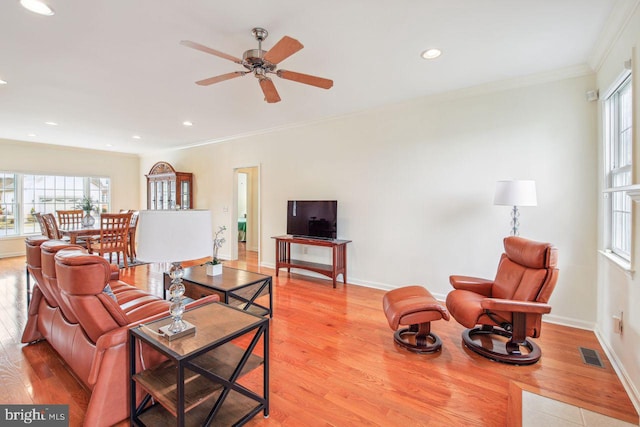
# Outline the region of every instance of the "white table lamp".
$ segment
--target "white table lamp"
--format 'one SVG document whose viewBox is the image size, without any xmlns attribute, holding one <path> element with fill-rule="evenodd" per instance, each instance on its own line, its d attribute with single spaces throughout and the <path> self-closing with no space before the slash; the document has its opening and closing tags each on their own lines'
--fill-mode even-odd
<svg viewBox="0 0 640 427">
<path fill-rule="evenodd" d="M 512 217 L 511 226 L 511 235 L 515 236 L 519 235 L 519 215 L 518 206 L 537 206 L 536 188 L 535 181 L 531 180 L 509 180 L 507 181 L 497 181 L 494 199 L 494 205 L 503 205 L 512 206 L 511 217 Z"/>
<path fill-rule="evenodd" d="M 181 320 L 184 310 L 183 296 L 185 291 L 182 279 L 184 273 L 181 262 L 203 258 L 211 255 L 213 242 L 212 237 L 211 214 L 209 210 L 147 210 L 140 211 L 138 227 L 138 259 L 148 262 L 171 262 L 172 266 L 169 272 L 172 282 L 169 292 L 171 296 L 171 305 L 169 311 L 173 319 L 172 323 L 163 332 L 170 338 L 178 333 L 180 337 L 187 332 L 195 331 L 195 326 Z"/>
</svg>

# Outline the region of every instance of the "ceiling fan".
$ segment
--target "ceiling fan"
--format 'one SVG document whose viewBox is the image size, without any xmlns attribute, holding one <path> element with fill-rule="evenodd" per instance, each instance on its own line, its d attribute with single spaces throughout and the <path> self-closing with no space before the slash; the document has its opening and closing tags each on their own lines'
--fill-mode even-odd
<svg viewBox="0 0 640 427">
<path fill-rule="evenodd" d="M 265 101 L 269 103 L 278 103 L 281 99 L 269 74 L 274 74 L 281 78 L 325 89 L 329 89 L 334 85 L 332 80 L 306 74 L 284 70 L 277 70 L 278 64 L 304 47 L 298 40 L 285 36 L 281 39 L 268 51 L 262 49 L 262 42 L 268 37 L 268 32 L 262 28 L 253 28 L 252 33 L 258 42 L 258 49 L 251 49 L 244 52 L 242 59 L 235 57 L 192 41 L 184 40 L 180 42 L 182 45 L 232 61 L 245 67 L 249 71 L 237 71 L 197 81 L 196 84 L 205 86 L 253 73 L 258 80 L 265 97 Z"/>
</svg>

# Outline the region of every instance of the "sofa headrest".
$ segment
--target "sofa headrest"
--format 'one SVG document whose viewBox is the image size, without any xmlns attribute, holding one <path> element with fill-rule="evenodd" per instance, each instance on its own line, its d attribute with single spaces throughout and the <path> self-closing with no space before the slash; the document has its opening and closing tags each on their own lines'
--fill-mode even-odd
<svg viewBox="0 0 640 427">
<path fill-rule="evenodd" d="M 507 257 L 514 262 L 529 268 L 541 269 L 546 268 L 557 268 L 557 249 L 549 243 L 538 242 L 515 236 L 511 236 L 504 239 L 504 246 Z"/>
<path fill-rule="evenodd" d="M 26 257 L 27 265 L 32 268 L 41 268 L 42 265 L 41 260 L 41 244 L 47 241 L 49 239 L 45 236 L 30 236 L 25 239 Z"/>
<path fill-rule="evenodd" d="M 25 238 L 25 242 L 27 245 L 34 246 L 39 246 L 43 243 L 49 240 L 49 238 L 45 236 L 29 236 Z"/>
<path fill-rule="evenodd" d="M 51 253 L 56 253 L 61 250 L 70 248 L 79 249 L 83 249 L 82 245 L 72 244 L 67 241 L 51 239 L 41 244 L 41 250 Z"/>
<path fill-rule="evenodd" d="M 101 293 L 108 282 L 111 274 L 111 268 L 109 263 L 106 259 L 94 254 L 87 254 L 85 251 L 76 249 L 68 249 L 58 251 L 55 256 L 56 266 L 56 271 L 59 287 L 69 294 L 76 295 L 95 295 Z"/>
<path fill-rule="evenodd" d="M 55 261 L 55 254 L 62 250 L 69 249 L 86 251 L 84 248 L 78 245 L 73 245 L 68 242 L 59 240 L 53 240 L 53 239 L 42 243 L 40 247 L 41 251 L 41 262 L 43 274 L 50 278 L 56 278 Z"/>
</svg>

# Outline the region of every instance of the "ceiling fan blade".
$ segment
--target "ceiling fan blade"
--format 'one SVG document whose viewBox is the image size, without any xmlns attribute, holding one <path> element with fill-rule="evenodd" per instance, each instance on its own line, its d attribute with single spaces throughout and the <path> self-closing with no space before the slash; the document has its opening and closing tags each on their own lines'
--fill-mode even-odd
<svg viewBox="0 0 640 427">
<path fill-rule="evenodd" d="M 277 64 L 303 48 L 304 46 L 297 40 L 287 36 L 285 36 L 277 42 L 264 56 L 265 60 L 273 64 Z"/>
<path fill-rule="evenodd" d="M 207 53 L 226 59 L 239 64 L 242 64 L 242 60 L 238 58 L 216 50 L 192 41 L 184 40 L 179 43 L 188 47 Z"/>
<path fill-rule="evenodd" d="M 265 101 L 269 103 L 276 103 L 282 100 L 281 99 L 277 91 L 273 82 L 270 78 L 265 77 L 265 78 L 260 79 L 260 85 L 263 92 L 265 96 Z"/>
<path fill-rule="evenodd" d="M 284 70 L 278 70 L 277 73 L 278 76 L 284 79 L 290 80 L 305 84 L 314 86 L 325 89 L 329 89 L 334 85 L 332 80 L 314 76 L 296 72 Z"/>
<path fill-rule="evenodd" d="M 237 71 L 201 80 L 196 82 L 197 85 L 205 86 L 224 81 L 237 77 L 244 76 L 247 72 Z"/>
</svg>

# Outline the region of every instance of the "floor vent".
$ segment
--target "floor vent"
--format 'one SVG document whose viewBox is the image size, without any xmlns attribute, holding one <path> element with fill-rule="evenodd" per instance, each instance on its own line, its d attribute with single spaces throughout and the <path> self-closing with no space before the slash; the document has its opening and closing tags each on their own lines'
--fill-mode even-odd
<svg viewBox="0 0 640 427">
<path fill-rule="evenodd" d="M 579 346 L 580 353 L 585 364 L 602 368 L 604 368 L 604 365 L 597 351 L 596 350 L 580 347 Z"/>
</svg>

